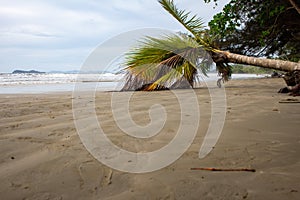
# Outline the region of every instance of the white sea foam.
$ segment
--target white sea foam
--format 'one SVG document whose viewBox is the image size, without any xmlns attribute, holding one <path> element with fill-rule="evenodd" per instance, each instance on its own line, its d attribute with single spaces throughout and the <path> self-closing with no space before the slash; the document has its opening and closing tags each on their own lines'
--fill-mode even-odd
<svg viewBox="0 0 300 200">
<path fill-rule="evenodd" d="M 101 91 L 118 90 L 122 88 L 124 78 L 124 74 L 114 74 L 110 73 L 96 74 L 56 74 L 52 73 L 34 74 L 18 74 L 2 73 L 0 76 L 0 94 L 27 93 L 45 93 L 49 92 L 72 91 L 75 84 L 82 84 L 84 90 L 94 90 Z M 239 79 L 260 78 L 265 77 L 265 75 L 245 74 L 233 74 L 231 79 Z M 207 78 L 204 75 L 200 76 L 200 80 L 205 81 L 214 81 L 218 79 L 217 73 L 209 73 Z"/>
<path fill-rule="evenodd" d="M 0 74 L 0 86 L 26 85 L 47 84 L 71 83 L 78 82 L 102 82 L 100 81 L 111 82 L 119 81 L 123 78 L 121 74 L 117 75 L 111 73 L 99 74 L 63 74 L 41 73 L 42 74 L 34 73 L 22 73 L 18 74 L 2 73 L 4 74 Z"/>
</svg>

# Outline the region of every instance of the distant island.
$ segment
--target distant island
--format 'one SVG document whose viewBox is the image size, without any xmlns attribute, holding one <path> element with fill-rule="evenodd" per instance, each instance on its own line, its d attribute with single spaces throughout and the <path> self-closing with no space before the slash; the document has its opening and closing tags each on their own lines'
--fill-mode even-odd
<svg viewBox="0 0 300 200">
<path fill-rule="evenodd" d="M 15 74 L 20 73 L 36 73 L 39 74 L 44 73 L 46 72 L 42 72 L 34 70 L 28 70 L 30 71 L 22 70 L 15 70 L 11 73 Z"/>
</svg>

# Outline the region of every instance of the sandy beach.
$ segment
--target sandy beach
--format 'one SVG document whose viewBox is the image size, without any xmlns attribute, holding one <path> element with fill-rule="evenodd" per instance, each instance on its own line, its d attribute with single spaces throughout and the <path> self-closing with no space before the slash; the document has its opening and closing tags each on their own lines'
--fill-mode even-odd
<svg viewBox="0 0 300 200">
<path fill-rule="evenodd" d="M 286 83 L 281 79 L 264 78 L 248 80 L 232 80 L 225 84 L 227 100 L 226 118 L 222 134 L 214 148 L 205 158 L 199 159 L 198 154 L 211 117 L 210 100 L 208 90 L 204 88 L 195 89 L 198 100 L 201 116 L 197 134 L 191 146 L 180 158 L 170 165 L 157 171 L 140 174 L 128 173 L 112 169 L 98 162 L 84 147 L 77 133 L 72 108 L 72 92 L 66 92 L 43 94 L 0 94 L 0 199 L 7 200 L 40 200 L 85 199 L 90 200 L 99 199 L 103 200 L 126 199 L 212 199 L 263 199 L 300 199 L 300 122 L 300 103 L 296 103 L 300 98 L 276 93 Z M 111 100 L 112 92 L 97 92 L 95 100 L 95 110 L 102 128 L 112 142 L 122 148 L 134 152 L 153 151 L 166 145 L 175 135 L 180 119 L 180 110 L 177 100 L 170 90 L 157 92 L 135 92 L 130 101 L 130 113 L 136 124 L 143 125 L 149 123 L 148 109 L 154 104 L 161 104 L 165 108 L 168 118 L 160 134 L 148 139 L 136 139 L 122 133 L 114 121 L 111 110 Z M 218 171 L 190 170 L 201 167 L 227 169 L 255 169 L 255 172 L 239 171 Z M 183 95 L 188 91 L 180 90 Z M 186 129 L 186 135 L 191 130 Z"/>
</svg>

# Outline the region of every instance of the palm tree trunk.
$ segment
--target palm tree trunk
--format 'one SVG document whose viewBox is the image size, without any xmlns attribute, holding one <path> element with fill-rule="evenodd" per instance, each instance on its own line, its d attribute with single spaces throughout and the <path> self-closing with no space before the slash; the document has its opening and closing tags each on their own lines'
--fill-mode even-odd
<svg viewBox="0 0 300 200">
<path fill-rule="evenodd" d="M 217 54 L 225 59 L 227 63 L 233 63 L 251 65 L 259 67 L 267 68 L 277 70 L 289 72 L 293 71 L 300 70 L 300 63 L 293 62 L 273 59 L 261 58 L 246 56 L 232 53 L 223 51 L 219 51 Z"/>
<path fill-rule="evenodd" d="M 246 56 L 228 52 L 216 50 L 217 51 L 212 52 L 212 58 L 217 65 L 217 66 L 221 64 L 221 67 L 225 63 L 233 63 L 249 65 L 277 70 L 283 71 L 287 72 L 284 78 L 288 86 L 288 87 L 280 89 L 280 94 L 284 91 L 290 92 L 291 95 L 295 96 L 299 96 L 300 94 L 300 62 L 297 63 L 295 62 L 286 61 L 273 59 L 261 58 Z M 292 78 L 293 82 L 292 84 L 288 81 L 286 81 Z M 227 76 L 223 74 L 223 79 Z"/>
</svg>

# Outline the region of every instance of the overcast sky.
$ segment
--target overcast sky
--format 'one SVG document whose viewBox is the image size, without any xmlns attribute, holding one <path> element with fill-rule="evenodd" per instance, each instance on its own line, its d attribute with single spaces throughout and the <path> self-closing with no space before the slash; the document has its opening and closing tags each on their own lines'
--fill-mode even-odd
<svg viewBox="0 0 300 200">
<path fill-rule="evenodd" d="M 88 56 L 98 45 L 119 34 L 128 31 L 144 28 L 162 28 L 174 31 L 184 31 L 180 24 L 160 6 L 157 0 L 25 0 L 0 0 L 0 72 L 10 72 L 16 69 L 34 69 L 42 71 L 61 70 L 63 71 L 76 69 L 78 70 Z M 230 0 L 224 0 L 213 10 L 214 4 L 206 4 L 201 0 L 175 0 L 176 4 L 183 9 L 188 10 L 202 18 L 206 23 L 210 20 L 214 14 L 220 11 L 223 5 Z"/>
</svg>

